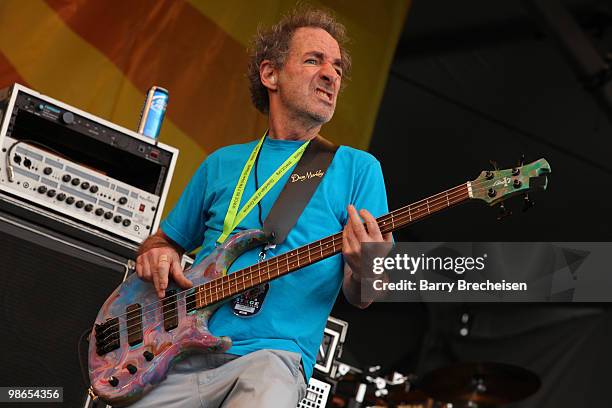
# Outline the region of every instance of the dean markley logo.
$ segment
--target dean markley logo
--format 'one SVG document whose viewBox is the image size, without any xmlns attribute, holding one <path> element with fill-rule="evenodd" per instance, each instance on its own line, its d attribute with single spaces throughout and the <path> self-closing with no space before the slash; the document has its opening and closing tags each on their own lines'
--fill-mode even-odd
<svg viewBox="0 0 612 408">
<path fill-rule="evenodd" d="M 300 182 L 311 179 L 315 177 L 317 177 L 322 178 L 325 173 L 320 169 L 315 172 L 313 172 L 309 171 L 304 174 L 306 175 L 300 175 L 296 173 L 292 174 L 290 180 L 292 183 L 296 182 Z"/>
</svg>

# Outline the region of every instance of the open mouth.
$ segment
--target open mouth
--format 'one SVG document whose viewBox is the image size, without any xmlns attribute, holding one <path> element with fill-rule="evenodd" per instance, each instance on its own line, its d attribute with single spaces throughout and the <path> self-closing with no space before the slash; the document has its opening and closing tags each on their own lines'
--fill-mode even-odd
<svg viewBox="0 0 612 408">
<path fill-rule="evenodd" d="M 317 88 L 315 93 L 327 101 L 331 103 L 332 102 L 333 94 L 324 90 L 320 88 Z"/>
</svg>

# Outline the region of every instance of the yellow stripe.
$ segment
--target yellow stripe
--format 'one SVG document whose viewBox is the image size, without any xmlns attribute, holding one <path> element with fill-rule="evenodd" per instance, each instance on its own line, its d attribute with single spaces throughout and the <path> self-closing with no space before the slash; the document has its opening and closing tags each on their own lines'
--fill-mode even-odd
<svg viewBox="0 0 612 408">
<path fill-rule="evenodd" d="M 144 96 L 107 57 L 98 51 L 68 28 L 60 18 L 41 0 L 5 0 L 0 3 L 0 50 L 33 89 L 130 129 L 136 128 Z M 206 156 L 206 152 L 170 120 L 166 118 L 161 133 L 161 141 L 180 149 L 179 163 L 176 170 L 165 209 L 166 213 L 173 204 L 202 159 Z"/>
<path fill-rule="evenodd" d="M 376 7 L 370 2 L 365 2 L 338 0 L 328 0 L 319 3 L 335 11 L 340 21 L 346 25 L 348 34 L 351 39 L 349 46 L 353 61 L 352 79 L 338 102 L 337 118 L 328 124 L 324 131 L 337 135 L 336 143 L 347 144 L 366 150 L 369 145 L 386 84 L 390 67 L 399 37 L 403 29 L 406 15 L 412 2 L 403 0 L 386 0 Z"/>
<path fill-rule="evenodd" d="M 191 5 L 201 13 L 213 21 L 221 28 L 237 41 L 246 47 L 251 38 L 255 33 L 259 24 L 269 26 L 275 23 L 282 14 L 290 10 L 296 3 L 285 0 L 259 0 L 255 1 L 233 0 L 220 1 L 198 0 L 187 0 Z"/>
<path fill-rule="evenodd" d="M 324 135 L 340 144 L 347 144 L 363 149 L 368 148 L 380 103 L 382 98 L 390 66 L 398 39 L 403 29 L 405 17 L 411 2 L 404 0 L 386 0 L 378 6 L 373 6 L 371 2 L 361 2 L 342 0 L 310 1 L 314 7 L 320 6 L 333 10 L 340 21 L 346 25 L 351 42 L 349 48 L 353 57 L 353 70 L 352 81 L 340 97 L 336 114 L 333 120 L 323 128 Z M 281 15 L 295 7 L 295 0 L 261 0 L 257 1 L 227 0 L 223 2 L 215 2 L 203 0 L 188 0 L 194 7 L 217 24 L 236 40 L 246 47 L 259 24 L 269 26 L 275 23 Z"/>
</svg>

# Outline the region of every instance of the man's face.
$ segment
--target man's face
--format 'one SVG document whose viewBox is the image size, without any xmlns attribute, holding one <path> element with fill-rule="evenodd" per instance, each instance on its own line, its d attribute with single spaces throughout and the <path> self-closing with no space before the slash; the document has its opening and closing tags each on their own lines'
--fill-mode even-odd
<svg viewBox="0 0 612 408">
<path fill-rule="evenodd" d="M 281 104 L 293 118 L 317 124 L 323 124 L 329 121 L 333 115 L 341 82 L 342 69 L 340 48 L 336 40 L 323 29 L 310 27 L 303 27 L 296 30 L 291 41 L 289 52 L 284 65 L 279 72 L 278 90 Z"/>
</svg>

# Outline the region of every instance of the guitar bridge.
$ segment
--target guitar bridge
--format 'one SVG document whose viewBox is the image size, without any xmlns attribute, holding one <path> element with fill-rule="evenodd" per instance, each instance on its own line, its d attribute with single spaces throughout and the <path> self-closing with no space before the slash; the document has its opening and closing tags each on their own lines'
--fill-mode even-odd
<svg viewBox="0 0 612 408">
<path fill-rule="evenodd" d="M 95 325 L 95 329 L 96 351 L 98 355 L 103 355 L 120 347 L 119 322 L 119 318 L 115 318 L 107 320 L 103 323 Z"/>
</svg>

